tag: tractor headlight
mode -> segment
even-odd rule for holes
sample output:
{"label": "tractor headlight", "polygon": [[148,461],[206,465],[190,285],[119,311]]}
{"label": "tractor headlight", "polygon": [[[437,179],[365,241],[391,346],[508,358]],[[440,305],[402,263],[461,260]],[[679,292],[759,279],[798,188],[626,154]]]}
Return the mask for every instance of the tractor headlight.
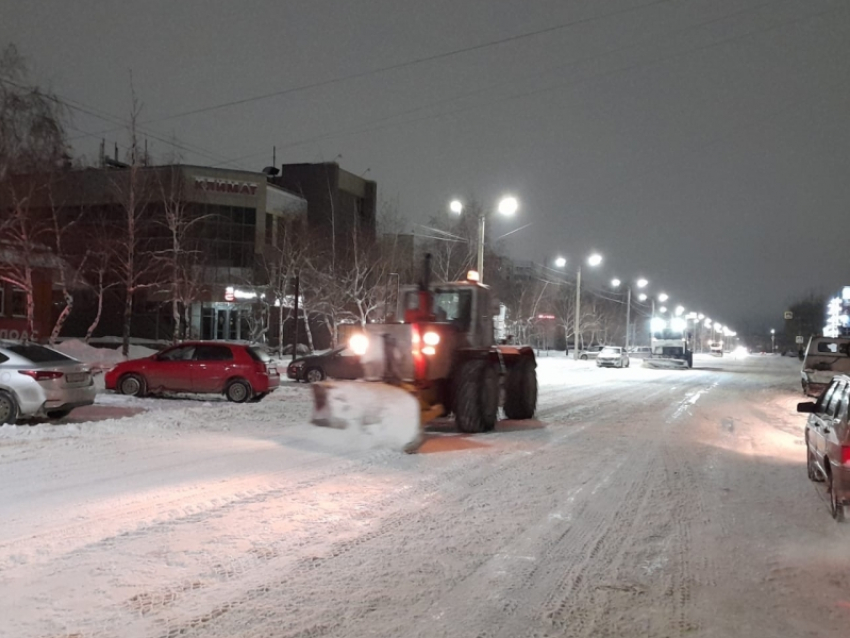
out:
{"label": "tractor headlight", "polygon": [[349,346],[354,353],[361,356],[365,354],[368,347],[369,341],[367,336],[363,334],[354,334],[349,341]]}
{"label": "tractor headlight", "polygon": [[426,332],[423,337],[424,343],[428,346],[435,346],[439,344],[440,340],[440,335],[435,332]]}
{"label": "tractor headlight", "polygon": [[431,356],[435,354],[436,353],[436,349],[432,346],[426,346],[422,348],[422,353],[425,355]]}

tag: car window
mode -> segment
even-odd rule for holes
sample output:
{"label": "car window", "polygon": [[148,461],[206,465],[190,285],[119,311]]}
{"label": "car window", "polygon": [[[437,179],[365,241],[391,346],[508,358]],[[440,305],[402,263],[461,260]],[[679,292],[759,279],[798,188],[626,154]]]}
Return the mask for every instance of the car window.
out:
{"label": "car window", "polygon": [[839,354],[839,347],[837,343],[831,342],[819,342],[817,345],[817,353],[824,353]]}
{"label": "car window", "polygon": [[192,345],[187,346],[178,346],[162,352],[158,355],[158,359],[164,361],[184,361],[191,360],[196,346]]}
{"label": "car window", "polygon": [[9,358],[2,353],[0,353],[0,363],[3,363],[9,360]]}
{"label": "car window", "polygon": [[227,346],[219,345],[200,345],[195,348],[194,355],[194,359],[198,361],[225,361],[233,359],[232,351]]}
{"label": "car window", "polygon": [[13,344],[6,346],[6,349],[34,363],[48,363],[69,361],[73,361],[74,359],[49,348],[33,344]]}
{"label": "car window", "polygon": [[847,422],[848,410],[848,390],[850,390],[850,386],[845,383],[843,386],[839,401],[838,407],[836,411],[836,418],[840,420],[843,424]]}
{"label": "car window", "polygon": [[828,406],[830,400],[835,389],[836,383],[837,382],[833,382],[827,389],[822,396],[818,399],[815,412],[819,414],[824,414]]}
{"label": "car window", "polygon": [[604,347],[601,352],[609,354],[619,354],[620,352],[620,348],[616,347]]}
{"label": "car window", "polygon": [[829,402],[826,408],[825,413],[826,416],[832,418],[838,414],[838,410],[844,394],[845,383],[843,382],[832,383],[832,390]]}
{"label": "car window", "polygon": [[271,361],[271,357],[261,350],[249,346],[245,348],[246,351],[251,358],[256,361],[267,363]]}

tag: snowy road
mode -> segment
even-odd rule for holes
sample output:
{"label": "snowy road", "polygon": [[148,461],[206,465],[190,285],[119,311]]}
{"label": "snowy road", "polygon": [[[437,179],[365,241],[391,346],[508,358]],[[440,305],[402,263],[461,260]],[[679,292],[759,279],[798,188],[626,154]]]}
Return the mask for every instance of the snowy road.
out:
{"label": "snowy road", "polygon": [[705,357],[691,371],[605,370],[559,358],[542,359],[539,422],[502,422],[495,434],[465,438],[439,426],[419,456],[379,449],[351,451],[334,444],[333,432],[307,427],[310,394],[305,386],[287,386],[259,404],[237,406],[217,401],[130,399],[106,395],[100,405],[72,414],[68,424],[0,429],[0,637],[330,636],[501,637],[584,636],[844,636],[850,621],[850,526],[833,523],[822,491],[806,480],[797,360],[756,356],[739,361]]}

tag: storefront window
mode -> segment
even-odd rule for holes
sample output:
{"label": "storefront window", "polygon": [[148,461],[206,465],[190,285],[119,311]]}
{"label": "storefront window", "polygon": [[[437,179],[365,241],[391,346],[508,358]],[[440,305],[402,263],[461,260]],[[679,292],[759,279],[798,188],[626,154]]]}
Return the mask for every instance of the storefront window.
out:
{"label": "storefront window", "polygon": [[27,314],[27,299],[26,292],[17,288],[12,288],[11,305],[11,315],[17,317],[25,317]]}

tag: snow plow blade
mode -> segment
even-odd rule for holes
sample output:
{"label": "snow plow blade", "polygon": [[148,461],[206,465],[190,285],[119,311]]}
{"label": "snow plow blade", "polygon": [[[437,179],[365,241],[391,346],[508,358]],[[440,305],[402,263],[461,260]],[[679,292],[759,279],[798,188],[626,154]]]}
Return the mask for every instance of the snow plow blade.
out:
{"label": "snow plow blade", "polygon": [[687,361],[679,359],[663,358],[647,358],[643,360],[643,367],[658,369],[688,369],[689,367]]}
{"label": "snow plow blade", "polygon": [[422,420],[425,416],[421,413],[419,401],[409,389],[384,383],[360,381],[343,382],[325,382],[313,384],[314,408],[312,423],[319,426],[341,430],[341,435],[350,441],[352,447],[391,447],[410,453],[416,452],[423,441]]}

